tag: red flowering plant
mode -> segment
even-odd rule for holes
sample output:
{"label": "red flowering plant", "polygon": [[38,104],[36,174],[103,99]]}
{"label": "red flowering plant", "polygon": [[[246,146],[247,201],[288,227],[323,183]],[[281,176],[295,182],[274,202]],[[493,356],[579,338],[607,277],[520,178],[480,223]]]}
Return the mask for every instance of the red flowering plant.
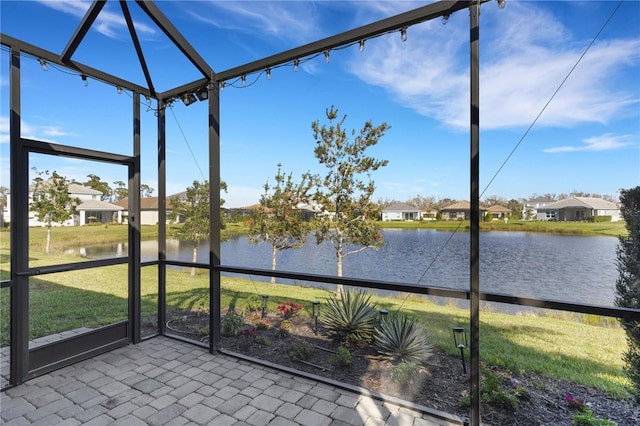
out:
{"label": "red flowering plant", "polygon": [[288,320],[283,320],[280,325],[279,329],[278,330],[278,336],[281,337],[286,337],[290,334],[290,330],[292,326],[291,322]]}
{"label": "red flowering plant", "polygon": [[270,328],[271,327],[271,323],[269,318],[263,318],[261,313],[258,312],[254,312],[251,319],[252,323],[255,325],[258,330],[266,330]]}
{"label": "red flowering plant", "polygon": [[277,309],[280,315],[286,320],[287,320],[297,315],[302,308],[302,305],[298,304],[294,304],[293,302],[289,301],[284,303],[277,306]]}
{"label": "red flowering plant", "polygon": [[579,411],[585,411],[587,408],[587,406],[582,398],[575,398],[572,394],[568,394],[565,400],[568,406]]}

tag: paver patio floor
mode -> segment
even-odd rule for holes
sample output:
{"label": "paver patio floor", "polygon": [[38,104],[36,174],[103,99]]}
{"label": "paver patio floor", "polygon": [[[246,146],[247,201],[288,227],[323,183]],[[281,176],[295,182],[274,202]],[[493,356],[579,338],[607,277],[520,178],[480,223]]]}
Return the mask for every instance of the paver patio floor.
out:
{"label": "paver patio floor", "polygon": [[129,345],[36,378],[2,392],[0,402],[0,423],[8,425],[36,424],[41,425],[209,425],[265,425],[276,426],[299,425],[317,426],[330,425],[452,425],[460,423],[422,411],[382,400],[222,354],[212,354],[202,347],[165,337],[156,337],[134,345]]}

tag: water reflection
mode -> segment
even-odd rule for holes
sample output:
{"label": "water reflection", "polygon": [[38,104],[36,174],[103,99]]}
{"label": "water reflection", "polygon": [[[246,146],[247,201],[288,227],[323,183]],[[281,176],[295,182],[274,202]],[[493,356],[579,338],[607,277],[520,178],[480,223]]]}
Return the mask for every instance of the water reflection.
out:
{"label": "water reflection", "polygon": [[[616,238],[604,237],[562,236],[508,232],[487,232],[480,235],[480,291],[513,294],[524,297],[552,299],[599,305],[613,305],[617,272],[615,264]],[[461,289],[469,289],[469,234],[442,232],[434,230],[405,230],[385,229],[384,233],[385,245],[379,250],[367,250],[345,258],[343,265],[344,276]],[[285,250],[278,254],[277,265],[279,270],[307,273],[336,275],[336,256],[332,247],[325,243],[319,245],[311,238],[302,248]],[[264,269],[271,269],[271,246],[264,244],[252,245],[244,236],[221,243],[221,264]],[[167,260],[192,261],[193,243],[169,239],[167,243]],[[126,244],[97,248],[85,248],[85,255],[93,258],[126,255]],[[142,261],[150,261],[158,258],[156,241],[143,241],[142,246]],[[200,245],[198,252],[198,262],[208,262],[208,245]]]}

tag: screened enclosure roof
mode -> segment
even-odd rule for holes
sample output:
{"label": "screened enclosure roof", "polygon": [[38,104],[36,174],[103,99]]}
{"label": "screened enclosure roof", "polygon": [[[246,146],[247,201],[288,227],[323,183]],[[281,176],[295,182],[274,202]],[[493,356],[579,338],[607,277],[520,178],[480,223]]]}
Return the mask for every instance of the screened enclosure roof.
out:
{"label": "screened enclosure roof", "polygon": [[[322,117],[324,109],[334,104],[355,121],[353,127],[367,119],[392,125],[379,155],[390,160],[390,166],[376,175],[379,190],[375,197],[405,201],[418,194],[458,200],[468,198],[466,174],[453,172],[465,166],[447,160],[445,173],[436,173],[434,158],[466,156],[468,122],[468,15],[465,2],[425,3],[388,1],[376,2],[234,2],[172,1],[124,3],[133,24],[129,26],[120,2],[113,0],[97,3],[85,1],[25,1],[0,3],[3,43],[10,37],[41,48],[23,61],[39,69],[38,60],[44,58],[52,74],[56,61],[70,60],[80,88],[83,69],[93,90],[92,80],[103,74],[110,85],[168,99],[201,90],[210,79],[225,84],[222,140],[261,140],[262,134],[236,135],[234,129],[245,127],[249,117],[257,129],[269,126],[272,141],[295,140],[299,146],[310,139],[309,122]],[[519,150],[527,149],[526,155],[514,155],[485,195],[497,195],[509,199],[530,198],[532,194],[567,193],[577,189],[614,196],[620,188],[634,186],[634,173],[640,166],[637,154],[637,101],[640,97],[638,48],[639,2],[623,2],[618,11],[612,2],[509,2],[503,11],[494,0],[481,6],[481,119],[483,131],[493,132],[491,142],[483,145],[483,182],[488,182],[525,130],[536,121]],[[295,169],[306,169],[300,156],[285,158],[261,151],[262,161],[270,166],[253,181],[264,182],[278,162]],[[234,172],[223,170],[225,179],[231,183],[227,207],[255,204],[261,191],[259,183],[243,200],[233,200]],[[23,85],[29,90],[40,74],[23,71]],[[562,155],[577,156],[585,153],[584,161],[559,161]],[[63,88],[38,92],[61,98]],[[406,164],[408,158],[425,158],[425,163]],[[597,153],[605,153],[610,161],[599,161]],[[249,165],[258,171],[262,164],[253,161]],[[403,157],[397,146],[413,153]],[[401,41],[404,26],[407,42]],[[8,60],[5,45],[2,60]],[[553,176],[571,176],[561,181]],[[246,179],[241,186],[254,185]]]}
{"label": "screened enclosure roof", "polygon": [[[411,2],[388,10],[389,17],[313,41],[323,33],[306,30],[303,39],[297,35],[301,28],[313,26],[303,18],[315,12],[313,8],[284,20],[290,27],[277,28],[267,22],[269,12],[264,15],[265,32],[282,32],[282,46],[296,45],[290,49],[262,57],[253,54],[252,49],[236,39],[233,34],[247,31],[241,26],[226,28],[219,14],[247,14],[254,18],[271,9],[268,2],[251,2],[250,8],[237,8],[229,3],[220,2],[217,9],[209,8],[210,16],[202,10],[207,8],[206,2],[161,2],[146,1],[124,2],[99,0],[91,2],[82,1],[54,2],[17,2],[13,4],[3,4],[3,42],[28,51],[46,68],[46,63],[63,65],[81,73],[83,79],[91,77],[156,98],[176,97],[177,92],[191,91],[199,97],[198,89],[208,81],[223,82],[232,79],[240,79],[245,86],[248,74],[265,71],[274,67],[289,65],[296,68],[311,55],[324,55],[328,63],[331,50],[358,44],[362,50],[367,40],[397,30],[404,42],[408,26],[441,16],[448,16],[469,6],[467,1],[436,2],[419,7]],[[198,33],[199,46],[194,46],[184,34],[190,35],[192,26]],[[209,24],[210,33],[203,34],[201,26],[194,26],[193,22]],[[246,54],[229,54],[229,42],[237,44],[236,50]],[[220,28],[226,29],[226,35],[221,34]],[[350,20],[343,19],[341,27]],[[299,7],[291,2],[292,9]]]}

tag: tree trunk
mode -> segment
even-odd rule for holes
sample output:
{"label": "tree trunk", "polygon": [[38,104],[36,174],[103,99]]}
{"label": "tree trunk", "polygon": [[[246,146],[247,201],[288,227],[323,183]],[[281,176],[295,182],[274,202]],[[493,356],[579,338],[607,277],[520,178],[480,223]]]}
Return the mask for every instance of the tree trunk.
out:
{"label": "tree trunk", "polygon": [[48,226],[47,229],[47,235],[45,252],[47,254],[51,253],[50,252],[51,232],[51,226]]}
{"label": "tree trunk", "polygon": [[[276,245],[272,245],[272,270],[275,271],[276,269],[276,263],[277,249]],[[271,280],[271,284],[275,284],[276,280],[272,275]]]}
{"label": "tree trunk", "polygon": [[[193,251],[192,262],[195,263],[197,259],[198,247],[198,243],[196,243],[193,249]],[[193,277],[195,276],[196,267],[192,267],[190,276]]]}

